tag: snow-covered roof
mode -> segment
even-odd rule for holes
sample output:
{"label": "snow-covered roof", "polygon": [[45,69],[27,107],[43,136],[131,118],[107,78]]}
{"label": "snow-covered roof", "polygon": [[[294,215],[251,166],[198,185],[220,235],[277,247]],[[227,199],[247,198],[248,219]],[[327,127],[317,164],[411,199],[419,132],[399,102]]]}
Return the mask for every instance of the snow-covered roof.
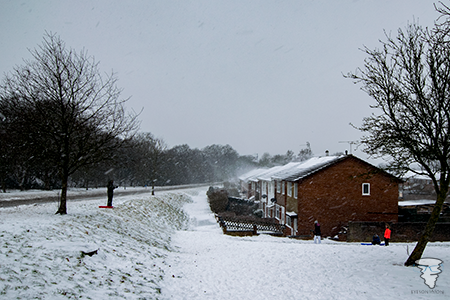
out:
{"label": "snow-covered roof", "polygon": [[[402,177],[406,180],[411,179],[417,179],[422,180],[431,181],[430,177],[426,175],[420,175],[411,171],[409,171]],[[435,174],[436,179],[439,180],[440,176],[439,174]]]}
{"label": "snow-covered roof", "polygon": [[260,174],[268,170],[267,168],[260,168],[258,169],[254,169],[250,171],[239,176],[238,179],[244,181],[248,182],[249,181],[257,181],[256,177]]}
{"label": "snow-covered roof", "polygon": [[412,200],[400,201],[398,202],[398,206],[409,206],[424,205],[435,204],[436,200],[430,200],[425,199],[421,200]]}
{"label": "snow-covered roof", "polygon": [[262,169],[255,169],[240,176],[239,179],[247,182],[251,181],[255,182],[260,181],[283,180],[290,181],[296,181],[312,174],[337,162],[351,156],[352,155],[341,155],[339,156],[332,156],[314,157],[302,162],[291,162],[285,165]]}
{"label": "snow-covered roof", "polygon": [[344,158],[346,156],[325,156],[323,157],[314,157],[310,159],[300,163],[295,164],[288,168],[286,168],[277,173],[272,176],[272,178],[280,180],[296,181],[309,175]]}
{"label": "snow-covered roof", "polygon": [[299,166],[297,165],[302,164],[302,162],[291,162],[287,164],[279,166],[275,166],[271,168],[261,168],[252,170],[238,177],[240,180],[248,182],[249,181],[271,181],[274,174],[278,174],[278,173],[292,168],[295,166]]}
{"label": "snow-covered roof", "polygon": [[280,166],[276,166],[269,169],[264,172],[263,172],[258,175],[257,176],[258,179],[264,181],[271,181],[273,176],[276,174],[285,170],[293,168],[293,167],[298,165],[302,163],[296,162],[292,162],[285,165]]}

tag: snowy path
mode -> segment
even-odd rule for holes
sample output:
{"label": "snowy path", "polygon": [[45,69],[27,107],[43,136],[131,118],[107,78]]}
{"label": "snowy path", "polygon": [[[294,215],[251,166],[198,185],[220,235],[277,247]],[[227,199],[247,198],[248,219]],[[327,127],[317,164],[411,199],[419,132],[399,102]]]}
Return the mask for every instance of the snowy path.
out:
{"label": "snowy path", "polygon": [[[407,257],[407,245],[412,250],[413,244],[394,244],[388,247],[372,246],[362,246],[356,243],[341,243],[328,240],[317,246],[311,241],[301,241],[262,235],[253,237],[234,237],[223,235],[209,209],[205,193],[193,197],[194,202],[185,205],[185,210],[193,220],[193,228],[188,231],[178,231],[172,239],[172,244],[178,250],[171,253],[166,260],[165,278],[162,289],[162,294],[165,299],[441,299],[450,297],[450,272],[444,268],[438,279],[434,294],[429,294],[430,289],[426,286],[421,278],[419,269],[414,267],[407,268],[402,266]],[[450,261],[450,243],[432,243],[427,247],[425,256],[437,257],[446,262]]]}

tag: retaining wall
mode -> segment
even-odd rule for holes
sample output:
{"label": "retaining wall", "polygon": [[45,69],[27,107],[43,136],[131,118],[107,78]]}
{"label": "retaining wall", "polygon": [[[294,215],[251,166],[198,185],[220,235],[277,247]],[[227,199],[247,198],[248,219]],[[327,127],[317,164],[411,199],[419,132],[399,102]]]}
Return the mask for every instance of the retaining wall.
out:
{"label": "retaining wall", "polygon": [[[376,233],[379,235],[382,242],[385,228],[385,222],[348,222],[347,239],[348,242],[372,242],[372,236]],[[426,224],[425,222],[404,222],[400,223],[394,223],[390,224],[391,234],[391,242],[408,242],[417,241],[425,228]],[[450,223],[437,223],[435,229],[434,233],[430,241],[450,241]]]}

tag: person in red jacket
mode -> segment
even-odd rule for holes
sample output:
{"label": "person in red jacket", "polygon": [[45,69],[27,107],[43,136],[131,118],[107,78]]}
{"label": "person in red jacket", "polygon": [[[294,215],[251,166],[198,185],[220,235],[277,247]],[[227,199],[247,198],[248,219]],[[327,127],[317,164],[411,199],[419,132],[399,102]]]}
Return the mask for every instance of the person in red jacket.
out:
{"label": "person in red jacket", "polygon": [[385,245],[386,246],[390,245],[389,244],[389,242],[391,235],[391,231],[389,225],[390,224],[386,224],[386,226],[384,227],[386,227],[384,235]]}

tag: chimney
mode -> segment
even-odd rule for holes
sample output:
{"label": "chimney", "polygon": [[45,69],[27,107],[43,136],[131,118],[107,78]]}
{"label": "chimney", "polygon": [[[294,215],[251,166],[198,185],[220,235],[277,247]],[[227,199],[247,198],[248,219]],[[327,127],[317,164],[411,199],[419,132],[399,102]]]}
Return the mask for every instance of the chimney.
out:
{"label": "chimney", "polygon": [[348,150],[345,150],[345,154],[347,157],[348,154]]}
{"label": "chimney", "polygon": [[327,149],[325,152],[326,156],[329,156],[329,151]]}

